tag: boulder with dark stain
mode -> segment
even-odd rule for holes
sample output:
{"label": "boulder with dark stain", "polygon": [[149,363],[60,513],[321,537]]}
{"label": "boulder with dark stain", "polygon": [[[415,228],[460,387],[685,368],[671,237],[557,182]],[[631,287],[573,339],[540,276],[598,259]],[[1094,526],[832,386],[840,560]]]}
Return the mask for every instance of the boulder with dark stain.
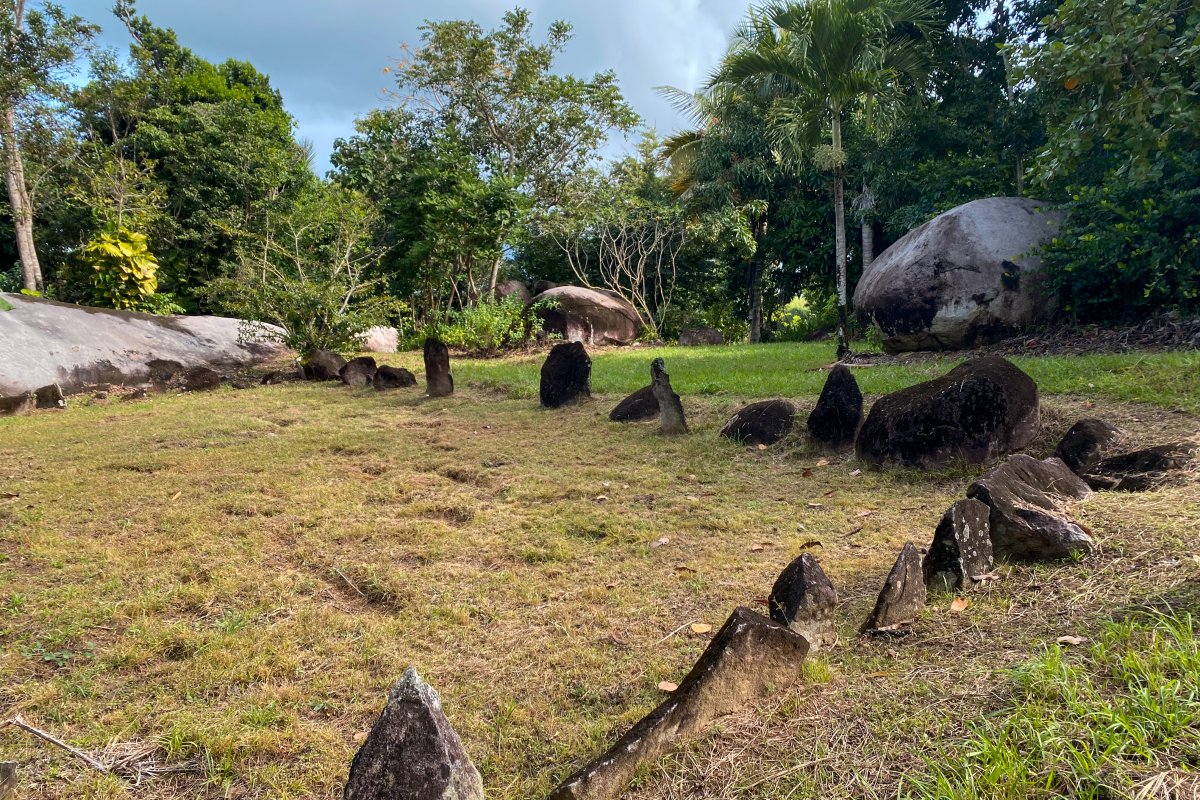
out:
{"label": "boulder with dark stain", "polygon": [[910,542],[904,545],[893,567],[889,573],[872,612],[861,628],[860,633],[891,634],[901,632],[915,621],[924,607],[927,593],[922,570],[921,555],[915,546]]}
{"label": "boulder with dark stain", "polygon": [[345,800],[484,800],[482,780],[443,711],[439,695],[410,667],[391,691],[385,708],[353,760],[344,793]]}
{"label": "boulder with dark stain", "polygon": [[873,406],[857,436],[856,451],[862,461],[876,466],[899,465],[929,469],[943,468],[959,460],[980,465],[1024,446],[1033,440],[1039,426],[1039,400],[1037,387],[1031,378],[1010,362],[996,355],[966,361],[942,377],[907,388],[881,398]]}
{"label": "boulder with dark stain", "polygon": [[1059,458],[1076,474],[1086,473],[1108,454],[1122,439],[1121,431],[1103,420],[1092,418],[1084,418],[1075,423],[1067,432],[1056,448],[1055,455]]}
{"label": "boulder with dark stain", "polygon": [[219,388],[221,384],[221,375],[213,369],[202,366],[194,366],[185,370],[181,377],[183,390],[190,392],[209,391]]}
{"label": "boulder with dark stain", "polygon": [[1087,556],[1093,551],[1095,544],[1091,536],[1070,515],[1071,502],[1083,499],[1091,493],[1090,488],[1057,457],[1040,461],[1024,454],[1018,454],[986,473],[968,488],[967,496],[988,505],[991,538],[995,555],[1013,560],[1034,561]]}
{"label": "boulder with dark stain", "polygon": [[720,717],[745,708],[747,704],[764,695],[781,692],[798,680],[810,644],[789,628],[741,606],[734,611],[672,695],[626,733],[611,748],[573,774],[550,794],[550,800],[609,800],[621,794],[641,764],[648,764],[673,748],[703,734],[710,723]]}
{"label": "boulder with dark stain", "polygon": [[709,327],[699,327],[682,330],[678,339],[680,346],[712,346],[721,345],[725,342],[723,334],[720,330]]}
{"label": "boulder with dark stain", "polygon": [[547,302],[538,312],[542,319],[545,331],[560,335],[566,342],[579,342],[589,345],[624,345],[634,342],[645,326],[634,306],[612,291],[571,286],[558,286],[542,292],[533,298],[533,304]]}
{"label": "boulder with dark stain", "polygon": [[654,394],[654,385],[649,385],[636,391],[625,398],[610,412],[609,419],[615,422],[632,422],[647,421],[658,418],[660,414],[659,404]]}
{"label": "boulder with dark stain", "polygon": [[546,408],[557,408],[578,402],[582,399],[590,397],[591,360],[582,343],[577,342],[555,344],[541,367],[539,394],[541,405]]}
{"label": "boulder with dark stain", "polygon": [[445,344],[435,337],[428,337],[424,345],[424,359],[426,383],[427,389],[426,394],[430,397],[442,397],[452,395],[454,386],[451,372],[449,351]]}
{"label": "boulder with dark stain", "polygon": [[980,501],[968,498],[957,502],[944,513],[922,565],[926,587],[930,590],[964,590],[973,587],[984,576],[991,572],[993,565],[993,551],[990,529],[990,508]]}
{"label": "boulder with dark stain", "polygon": [[662,358],[655,358],[651,365],[651,384],[652,392],[658,404],[660,424],[659,433],[665,435],[681,435],[689,433],[680,396],[673,391],[668,374],[665,370],[665,364]]}
{"label": "boulder with dark stain", "polygon": [[315,350],[302,360],[302,372],[306,380],[315,381],[340,381],[340,370],[347,362],[343,357],[331,351],[325,350]]}
{"label": "boulder with dark stain", "polygon": [[372,385],[378,367],[373,357],[367,356],[362,356],[349,360],[339,371],[339,376],[345,385],[355,388],[362,388]]}
{"label": "boulder with dark stain", "polygon": [[863,420],[863,397],[852,371],[844,365],[838,364],[831,370],[813,411],[807,419],[807,427],[811,437],[819,443],[832,447],[840,447],[853,443]]}
{"label": "boulder with dark stain", "polygon": [[1044,291],[1039,246],[1054,236],[1062,214],[1045,202],[1025,198],[993,197],[966,203],[940,215],[897,240],[866,269],[855,290],[853,304],[863,321],[876,323],[883,334],[885,347],[891,352],[906,350],[942,350],[974,347],[1049,321],[1056,307],[1052,294]]}
{"label": "boulder with dark stain", "polygon": [[788,627],[805,638],[809,643],[811,652],[828,648],[836,644],[837,636],[834,626],[834,613],[838,599],[836,591],[815,557],[805,552],[789,564],[778,577],[768,598],[768,606],[771,619]]}
{"label": "boulder with dark stain", "polygon": [[746,445],[770,445],[782,440],[791,432],[795,421],[795,407],[788,401],[780,399],[773,399],[750,404],[742,408],[731,417],[720,431],[720,435]]}
{"label": "boulder with dark stain", "polygon": [[383,365],[378,367],[373,376],[372,383],[376,391],[382,391],[399,388],[411,387],[417,385],[417,380],[414,374],[406,368]]}

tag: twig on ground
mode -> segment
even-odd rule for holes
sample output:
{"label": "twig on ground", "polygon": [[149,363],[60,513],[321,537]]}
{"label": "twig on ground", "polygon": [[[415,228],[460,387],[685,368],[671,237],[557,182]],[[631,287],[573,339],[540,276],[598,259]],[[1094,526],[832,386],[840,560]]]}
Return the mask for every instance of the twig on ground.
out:
{"label": "twig on ground", "polygon": [[27,723],[18,715],[7,722],[63,749],[81,759],[90,766],[104,774],[109,774],[111,771],[109,767],[83,751],[68,744],[46,732]]}
{"label": "twig on ground", "polygon": [[669,639],[677,634],[684,629],[698,620],[694,619],[684,623],[672,631],[654,644],[656,646],[665,642]]}
{"label": "twig on ground", "polygon": [[337,567],[333,566],[332,568],[337,575],[354,591],[364,598],[368,596],[355,584]]}

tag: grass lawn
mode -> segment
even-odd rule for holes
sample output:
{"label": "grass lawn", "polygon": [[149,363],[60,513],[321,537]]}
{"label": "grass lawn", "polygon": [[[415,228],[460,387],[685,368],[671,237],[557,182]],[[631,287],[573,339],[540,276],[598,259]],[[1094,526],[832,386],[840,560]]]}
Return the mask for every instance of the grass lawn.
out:
{"label": "grass lawn", "polygon": [[[805,683],[721,722],[709,736],[645,769],[628,798],[992,796],[963,785],[962,776],[1005,761],[999,747],[1008,719],[1039,720],[1061,740],[1076,740],[1089,724],[1053,716],[1052,682],[1021,678],[1041,669],[1061,678],[1086,710],[1090,697],[1138,699],[1145,685],[1159,693],[1123,716],[1151,729],[1148,748],[1115,751],[1071,769],[1133,784],[1200,765],[1194,630],[1185,618],[1141,615],[1139,608],[1200,608],[1200,482],[1193,479],[1141,494],[1095,494],[1076,510],[1102,549],[1082,563],[1002,567],[961,614],[949,611],[950,597],[934,597],[912,637],[862,642],[854,636],[903,542],[927,545],[940,514],[981,470],[861,472],[848,453],[822,455],[798,435],[770,449],[748,449],[720,440],[715,431],[742,402],[790,396],[805,416],[815,402],[831,352],[827,344],[613,351],[594,354],[594,401],[550,413],[532,403],[541,356],[453,363],[458,393],[426,402],[415,389],[382,394],[330,385],[294,384],[99,403],[0,421],[0,714],[22,718],[96,754],[140,753],[153,762],[193,768],[135,788],[11,727],[0,728],[0,760],[19,760],[26,798],[339,798],[351,757],[382,707],[388,687],[412,664],[432,683],[482,774],[490,799],[538,798],[660,701],[659,680],[679,680],[704,647],[708,636],[672,632],[696,620],[718,627],[735,605],[760,606],[779,570],[806,548],[817,555],[842,596],[839,647],[809,660]],[[1200,424],[1200,358],[1195,352],[1020,360],[1043,388],[1043,431],[1029,451],[1042,456],[1080,416],[1110,417],[1149,444],[1195,434]],[[653,356],[662,355],[687,409],[693,436],[663,440],[647,425],[615,426],[606,414],[624,394],[645,384]],[[953,359],[855,370],[866,394],[874,395],[942,373]],[[1129,659],[1156,635],[1170,654],[1146,663],[1142,680]],[[1064,634],[1093,640],[1074,649],[1053,644]],[[414,367],[420,356],[402,353],[389,361]]]}

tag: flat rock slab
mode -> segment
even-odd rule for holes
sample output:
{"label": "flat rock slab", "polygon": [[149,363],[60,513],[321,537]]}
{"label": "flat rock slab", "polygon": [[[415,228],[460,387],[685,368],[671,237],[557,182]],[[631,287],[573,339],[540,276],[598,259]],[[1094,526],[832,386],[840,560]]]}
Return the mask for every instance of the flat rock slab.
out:
{"label": "flat rock slab", "polygon": [[345,800],[483,800],[483,787],[481,778],[443,712],[439,695],[410,667],[392,690],[384,710],[353,760],[344,793]]}
{"label": "flat rock slab", "polygon": [[995,555],[1015,560],[1046,560],[1086,556],[1095,548],[1094,540],[1070,515],[1070,502],[1086,498],[1091,492],[1090,488],[1057,457],[1040,461],[1024,454],[1018,454],[986,473],[968,488],[967,496],[988,505],[991,537]]}
{"label": "flat rock slab", "polygon": [[149,363],[156,359],[172,360],[182,365],[231,369],[256,364],[288,352],[281,344],[239,341],[240,319],[204,316],[165,316],[87,307],[16,294],[2,294],[13,310],[0,311],[0,396],[21,395],[55,383],[67,394],[99,384],[136,385],[149,381]]}
{"label": "flat rock slab", "polygon": [[1104,458],[1081,472],[1081,477],[1093,490],[1145,491],[1170,480],[1173,475],[1189,470],[1200,448],[1196,443],[1185,441],[1145,448]]}
{"label": "flat rock slab", "polygon": [[1055,456],[1061,459],[1075,474],[1082,474],[1088,471],[1113,450],[1123,437],[1121,431],[1105,421],[1094,418],[1084,418],[1075,423],[1067,432],[1057,446]]}
{"label": "flat rock slab", "polygon": [[1031,378],[1010,362],[998,356],[988,356],[964,362],[940,378],[918,384],[883,397],[874,404],[857,437],[856,448],[859,459],[876,466],[899,465],[928,469],[944,468],[957,461],[982,464],[1029,444],[1037,433],[1039,422],[1039,400],[1037,387]]}
{"label": "flat rock slab", "polygon": [[550,800],[605,800],[616,797],[633,777],[639,765],[657,758],[676,746],[701,735],[713,720],[740,709],[755,698],[785,689],[799,679],[809,643],[789,628],[741,606],[734,611],[674,693],[622,737],[606,752],[572,775],[551,793]]}
{"label": "flat rock slab", "polygon": [[993,566],[993,549],[990,530],[990,508],[982,502],[969,498],[957,502],[946,511],[937,528],[931,545],[923,561],[923,574],[927,589],[959,590],[972,588],[981,577],[990,573]]}
{"label": "flat rock slab", "polygon": [[372,379],[372,383],[375,389],[379,391],[416,386],[417,380],[414,374],[406,368],[400,368],[384,365],[378,367]]}
{"label": "flat rock slab", "polygon": [[898,633],[915,621],[924,607],[927,593],[922,570],[921,555],[911,542],[905,544],[887,578],[871,614],[863,625],[860,632],[871,634]]}
{"label": "flat rock slab", "polygon": [[378,367],[373,357],[361,356],[350,360],[339,370],[339,376],[345,385],[356,388],[362,388],[372,385]]}
{"label": "flat rock slab", "polygon": [[795,422],[795,407],[788,401],[780,399],[773,399],[750,404],[741,409],[730,418],[720,432],[720,435],[746,445],[773,444],[785,438],[791,431]]}
{"label": "flat rock slab", "polygon": [[540,374],[539,398],[542,406],[546,408],[558,408],[590,397],[590,379],[592,363],[583,344],[579,342],[565,342],[554,346],[543,363]]}
{"label": "flat rock slab", "polygon": [[647,421],[658,418],[660,414],[659,403],[654,394],[654,385],[649,385],[634,392],[621,401],[609,414],[610,421],[619,422],[632,422]]}
{"label": "flat rock slab", "polygon": [[445,344],[435,337],[429,337],[424,344],[424,361],[426,377],[427,393],[428,397],[441,397],[448,396],[453,393],[453,377],[450,371],[450,358],[449,351]]}
{"label": "flat rock slab", "polygon": [[851,370],[843,364],[838,364],[831,370],[813,411],[807,419],[807,426],[810,436],[819,443],[832,447],[839,447],[853,443],[863,420],[863,395]]}
{"label": "flat rock slab", "polygon": [[836,642],[837,636],[834,624],[834,613],[838,599],[836,591],[815,557],[808,553],[804,553],[789,564],[782,572],[773,586],[768,599],[768,605],[771,619],[788,627],[805,638],[809,643],[811,652],[832,647]]}

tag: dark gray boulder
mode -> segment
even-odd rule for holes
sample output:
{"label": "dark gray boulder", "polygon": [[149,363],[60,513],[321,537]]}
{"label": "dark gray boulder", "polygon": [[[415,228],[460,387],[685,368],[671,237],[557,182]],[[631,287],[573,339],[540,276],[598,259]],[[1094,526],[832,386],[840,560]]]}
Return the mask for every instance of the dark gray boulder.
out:
{"label": "dark gray boulder", "polygon": [[57,384],[52,384],[37,389],[34,393],[36,407],[39,409],[62,409],[66,407],[66,400],[61,387]]}
{"label": "dark gray boulder", "polygon": [[795,420],[795,408],[791,402],[780,399],[773,399],[750,404],[741,409],[730,418],[720,432],[720,435],[746,445],[773,444],[785,438],[792,430]]}
{"label": "dark gray boulder", "polygon": [[516,280],[511,280],[498,283],[495,288],[494,292],[494,296],[497,301],[502,301],[509,297],[517,297],[523,306],[528,306],[532,301],[532,295],[529,289],[523,282]]}
{"label": "dark gray boulder", "polygon": [[539,394],[541,405],[546,408],[557,408],[590,397],[591,360],[582,343],[577,342],[555,344],[541,367]]}
{"label": "dark gray boulder", "polygon": [[660,417],[659,403],[654,394],[654,385],[649,385],[636,391],[625,398],[610,412],[609,419],[615,422],[634,422],[651,420]]}
{"label": "dark gray boulder", "polygon": [[373,357],[367,356],[362,356],[349,360],[339,371],[339,376],[345,385],[356,388],[361,388],[372,385],[378,367]]}
{"label": "dark gray boulder", "polygon": [[813,411],[807,419],[807,426],[810,436],[819,443],[833,447],[839,447],[853,443],[863,420],[863,397],[852,371],[844,365],[838,364],[831,370]]}
{"label": "dark gray boulder", "polygon": [[942,377],[907,388],[881,398],[873,405],[856,439],[857,456],[866,463],[878,466],[895,465],[933,469],[944,467],[958,460],[982,464],[1030,443],[1037,433],[1039,422],[1039,400],[1037,387],[1031,378],[1010,362],[996,355],[966,361]]}
{"label": "dark gray boulder", "polygon": [[302,371],[305,379],[312,381],[335,381],[340,380],[340,369],[345,366],[346,361],[342,356],[327,350],[316,350],[302,360]]}
{"label": "dark gray boulder", "polygon": [[778,577],[768,598],[768,606],[771,619],[790,628],[808,640],[811,652],[832,647],[836,642],[837,636],[834,624],[834,612],[838,599],[836,591],[812,554],[804,553],[789,564]]}
{"label": "dark gray boulder", "polygon": [[377,368],[373,376],[372,383],[376,391],[382,391],[399,388],[411,387],[417,385],[417,380],[414,374],[406,368],[400,368],[383,365]]}
{"label": "dark gray boulder", "polygon": [[698,327],[683,330],[680,334],[678,339],[680,346],[714,346],[724,344],[724,336],[720,330],[709,327]]}
{"label": "dark gray boulder", "polygon": [[1103,458],[1080,474],[1083,479],[1093,490],[1143,491],[1151,489],[1169,480],[1175,475],[1189,469],[1200,447],[1193,442],[1186,441],[1155,446]]}
{"label": "dark gray boulder", "polygon": [[533,302],[552,301],[552,307],[542,309],[538,312],[548,333],[559,334],[566,342],[579,342],[589,345],[623,345],[632,343],[641,332],[644,326],[638,313],[632,305],[614,293],[603,290],[571,286],[558,286],[535,295]]}
{"label": "dark gray boulder", "polygon": [[536,297],[552,289],[558,288],[559,284],[551,281],[543,280],[539,280],[532,285],[532,293],[536,299]]}
{"label": "dark gray boulder", "polygon": [[922,570],[921,555],[915,546],[910,542],[905,544],[887,578],[871,614],[860,629],[860,633],[898,633],[915,621],[924,607],[927,593]]}
{"label": "dark gray boulder", "polygon": [[426,377],[427,393],[428,397],[441,397],[448,396],[453,393],[453,379],[450,369],[450,360],[449,351],[445,344],[435,337],[428,337],[424,345],[424,361]]}
{"label": "dark gray boulder", "polygon": [[988,505],[991,538],[995,555],[1013,560],[1045,560],[1087,556],[1095,548],[1094,540],[1070,515],[1070,503],[1087,497],[1091,492],[1087,484],[1072,472],[1057,457],[1040,461],[1024,454],[1016,454],[985,474],[968,488],[967,496]]}
{"label": "dark gray boulder", "polygon": [[382,713],[353,760],[344,793],[344,800],[483,800],[482,780],[443,711],[438,694],[420,678],[414,669],[409,668],[392,690]]}
{"label": "dark gray boulder", "polygon": [[665,435],[683,435],[689,433],[680,397],[673,391],[668,374],[665,370],[665,364],[662,358],[655,358],[651,365],[651,389],[659,407],[659,414],[660,424],[659,433]]}
{"label": "dark gray boulder", "polygon": [[1075,474],[1084,474],[1105,457],[1122,438],[1121,431],[1103,420],[1092,418],[1084,418],[1075,423],[1064,436],[1057,446],[1055,456],[1061,459]]}
{"label": "dark gray boulder", "polygon": [[36,398],[33,392],[26,392],[21,394],[8,396],[0,396],[0,416],[12,416],[30,414],[36,407]]}
{"label": "dark gray boulder", "polygon": [[973,587],[981,577],[990,573],[993,566],[993,551],[990,529],[990,508],[980,501],[968,498],[957,502],[946,511],[937,528],[931,545],[923,560],[923,575],[928,590],[964,590]]}
{"label": "dark gray boulder", "polygon": [[219,373],[210,368],[202,366],[194,366],[185,370],[181,376],[182,388],[187,392],[209,391],[218,388],[221,384],[221,377]]}
{"label": "dark gray boulder", "polygon": [[1051,294],[1043,290],[1039,246],[1050,240],[1057,230],[1062,215],[1045,202],[1025,198],[995,197],[973,201],[944,213],[900,238],[866,269],[854,292],[853,304],[862,319],[879,325],[889,352],[929,349],[938,350],[974,347],[1050,321],[1056,307]]}

